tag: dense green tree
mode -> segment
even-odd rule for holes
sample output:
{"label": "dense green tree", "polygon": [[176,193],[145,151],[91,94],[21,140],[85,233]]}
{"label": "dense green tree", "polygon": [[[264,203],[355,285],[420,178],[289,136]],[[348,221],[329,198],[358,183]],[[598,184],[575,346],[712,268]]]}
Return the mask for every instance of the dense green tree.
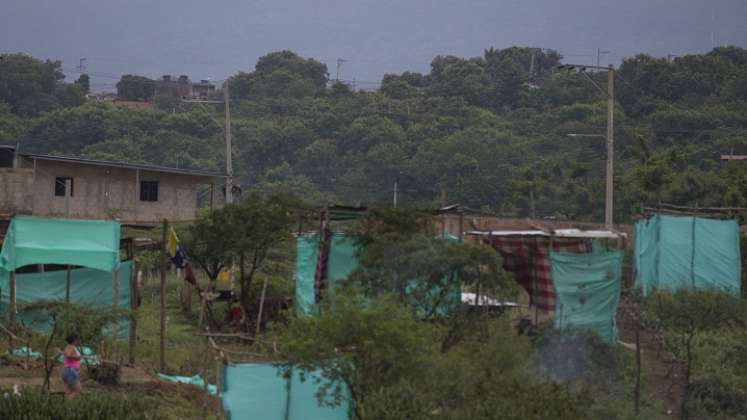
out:
{"label": "dense green tree", "polygon": [[[704,337],[720,330],[727,331],[742,331],[747,323],[747,308],[739,298],[717,291],[702,291],[680,290],[674,293],[665,291],[655,292],[645,299],[643,307],[644,321],[662,335],[664,347],[675,356],[676,360],[683,364],[684,378],[681,402],[681,419],[687,419],[694,415],[710,417],[709,413],[692,413],[693,383],[698,377],[702,377],[703,373],[697,371],[698,362],[697,357],[704,355],[697,352],[698,347]],[[744,407],[747,402],[747,398],[742,397],[741,402],[735,402],[737,407]],[[710,415],[723,414],[719,410]],[[708,397],[700,395],[699,398]]]}
{"label": "dense green tree", "polygon": [[[605,146],[599,138],[568,138],[568,133],[604,134],[607,115],[605,97],[591,81],[605,89],[606,72],[574,73],[555,69],[562,57],[552,51],[516,47],[486,50],[481,57],[466,59],[448,56],[434,57],[429,73],[387,74],[378,91],[355,90],[343,83],[328,84],[325,64],[284,50],[261,57],[254,71],[236,74],[229,81],[232,99],[232,130],[234,137],[234,168],[239,181],[256,190],[306,192],[305,199],[353,204],[391,201],[395,181],[401,202],[434,206],[445,200],[509,216],[526,217],[532,213],[532,200],[536,216],[600,221],[603,212]],[[718,158],[723,153],[747,154],[744,134],[747,130],[744,49],[724,46],[705,54],[666,59],[642,55],[626,58],[621,64],[616,79],[616,221],[627,221],[641,205],[659,201],[685,205],[736,205],[747,200],[743,186],[744,164],[722,165]],[[0,107],[0,139],[7,144],[21,143],[26,150],[143,161],[174,166],[219,169],[224,166],[222,106],[197,107],[179,102],[175,95],[158,95],[155,110],[116,109],[99,104],[78,105],[84,100],[84,83],[63,84],[58,64],[10,54],[0,75],[6,108]],[[152,82],[132,75],[122,78],[133,99],[153,98]],[[534,189],[525,182],[527,170],[536,174]]]}
{"label": "dense green tree", "polygon": [[134,101],[152,101],[155,95],[156,85],[155,81],[144,76],[132,75],[127,74],[122,76],[116,85],[118,97],[125,100]]}
{"label": "dense green tree", "polygon": [[304,59],[292,51],[285,51],[275,52],[260,57],[255,67],[255,71],[250,73],[240,73],[228,81],[233,96],[245,98],[250,97],[291,97],[298,98],[316,95],[324,90],[328,81],[329,74],[326,65],[313,59]]}
{"label": "dense green tree", "polygon": [[76,85],[65,84],[60,61],[41,61],[24,54],[0,54],[0,102],[5,102],[10,105],[13,112],[24,117],[35,116],[62,106],[76,106],[82,103],[85,90]]}
{"label": "dense green tree", "polygon": [[83,73],[79,77],[75,82],[75,84],[79,86],[82,90],[84,94],[86,94],[90,93],[90,78],[88,74]]}
{"label": "dense green tree", "polygon": [[[443,352],[440,345],[443,330],[436,324],[418,322],[395,297],[383,295],[370,299],[345,288],[327,296],[319,316],[292,319],[287,328],[278,326],[277,332],[286,371],[302,371],[307,380],[319,383],[320,391],[317,396],[322,404],[335,406],[348,396],[351,400],[353,417],[358,420],[388,418],[429,419],[499,418],[512,419],[536,418],[577,419],[587,418],[588,399],[572,394],[566,387],[531,376],[528,372],[529,341],[522,337],[517,337],[506,322],[491,320],[477,320],[471,324],[465,340]],[[310,376],[316,370],[321,370],[321,377]]]}

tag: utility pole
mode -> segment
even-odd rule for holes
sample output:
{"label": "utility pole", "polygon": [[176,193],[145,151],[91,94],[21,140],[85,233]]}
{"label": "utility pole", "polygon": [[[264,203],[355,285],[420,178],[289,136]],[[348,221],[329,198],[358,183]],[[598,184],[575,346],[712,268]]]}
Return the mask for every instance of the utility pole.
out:
{"label": "utility pole", "polygon": [[532,49],[531,52],[531,57],[529,73],[529,77],[530,81],[534,81],[534,77],[535,59],[535,55],[536,49]]}
{"label": "utility pole", "polygon": [[607,146],[606,195],[605,200],[605,225],[607,229],[613,229],[613,204],[614,172],[614,69],[612,65],[608,65],[608,72],[607,97],[608,107],[607,130],[606,138]]}
{"label": "utility pole", "polygon": [[347,62],[347,60],[345,59],[339,58],[337,59],[336,76],[336,81],[338,81],[339,83],[340,78],[341,68],[343,63]]}
{"label": "utility pole", "polygon": [[225,135],[226,157],[226,172],[227,176],[226,181],[226,203],[233,203],[233,181],[232,158],[232,147],[231,130],[230,109],[229,81],[225,80],[223,88],[224,92],[225,116]]}
{"label": "utility pole", "polygon": [[[232,144],[231,129],[230,106],[229,81],[227,79],[223,85],[224,100],[182,100],[183,103],[194,103],[198,104],[212,121],[221,128],[224,134],[226,151],[226,194],[226,203],[233,203],[233,181],[232,158]],[[222,102],[225,107],[225,126],[222,126],[218,120],[205,108],[204,104],[221,104]]]}
{"label": "utility pole", "polygon": [[596,65],[597,67],[601,67],[601,56],[610,53],[610,51],[604,51],[599,48],[597,48],[597,61]]}
{"label": "utility pole", "polygon": [[[607,106],[608,110],[606,135],[596,134],[567,134],[571,137],[605,137],[607,145],[606,180],[605,199],[605,226],[608,230],[613,228],[614,178],[614,82],[615,72],[614,68],[611,64],[606,67],[586,66],[575,64],[558,65],[558,70],[566,70],[581,69],[581,73],[599,90],[607,96]],[[607,70],[608,80],[606,93],[585,71],[588,67],[598,70]]]}

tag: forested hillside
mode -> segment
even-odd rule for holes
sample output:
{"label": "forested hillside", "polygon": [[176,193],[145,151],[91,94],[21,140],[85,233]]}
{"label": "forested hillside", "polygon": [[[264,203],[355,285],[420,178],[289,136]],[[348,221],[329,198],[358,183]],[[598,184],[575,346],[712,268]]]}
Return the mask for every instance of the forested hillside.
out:
{"label": "forested hillside", "polygon": [[[234,168],[244,190],[295,192],[310,203],[333,202],[352,204],[391,201],[396,180],[401,204],[435,205],[444,199],[496,214],[523,217],[532,215],[532,196],[536,216],[601,221],[603,213],[605,144],[603,138],[567,136],[571,134],[604,134],[606,122],[606,98],[591,81],[605,89],[607,73],[558,71],[562,58],[557,53],[526,48],[490,49],[476,58],[434,57],[429,74],[406,73],[385,75],[377,91],[362,91],[331,79],[326,65],[285,50],[261,57],[254,71],[240,72],[230,78]],[[719,206],[747,206],[747,162],[721,163],[720,154],[747,154],[747,50],[723,46],[703,55],[684,56],[670,60],[642,55],[628,58],[620,65],[615,82],[616,222],[626,222],[641,204],[661,202],[684,205]],[[149,87],[148,78],[124,77],[123,82],[145,84],[141,92],[152,92],[155,110],[133,110],[84,99],[89,84],[85,76],[72,83],[64,83],[59,62],[43,62],[24,55],[3,55],[0,61],[0,144],[20,143],[23,150],[118,160],[140,161],[173,166],[218,169],[223,168],[223,105],[190,105]]]}

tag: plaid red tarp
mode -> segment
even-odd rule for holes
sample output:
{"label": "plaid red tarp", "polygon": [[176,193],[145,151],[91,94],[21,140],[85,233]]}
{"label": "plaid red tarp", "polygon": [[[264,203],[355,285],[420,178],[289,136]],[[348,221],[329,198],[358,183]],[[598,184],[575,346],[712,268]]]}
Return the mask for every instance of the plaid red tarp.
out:
{"label": "plaid red tarp", "polygon": [[[538,309],[554,313],[555,305],[555,294],[552,280],[549,254],[551,241],[546,237],[490,237],[490,243],[501,255],[504,262],[504,269],[512,273],[519,284],[526,290],[530,297],[530,303],[534,304]],[[552,240],[553,252],[571,252],[582,253],[591,252],[591,244],[590,240],[568,239],[560,239],[556,238]]]}
{"label": "plaid red tarp", "polygon": [[326,288],[328,264],[330,251],[330,243],[332,238],[332,234],[330,230],[324,229],[320,239],[318,256],[317,260],[314,285],[315,297],[315,303],[319,303],[321,300],[322,291]]}

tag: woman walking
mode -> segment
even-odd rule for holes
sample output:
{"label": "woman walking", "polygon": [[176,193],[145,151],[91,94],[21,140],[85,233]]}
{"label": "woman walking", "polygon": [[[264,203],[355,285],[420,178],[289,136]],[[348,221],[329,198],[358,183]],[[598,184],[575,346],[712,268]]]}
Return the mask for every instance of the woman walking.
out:
{"label": "woman walking", "polygon": [[69,335],[66,339],[67,344],[63,353],[64,357],[62,375],[62,380],[66,387],[66,391],[68,399],[73,400],[81,390],[80,379],[80,361],[82,357],[76,347],[76,339],[75,335]]}

